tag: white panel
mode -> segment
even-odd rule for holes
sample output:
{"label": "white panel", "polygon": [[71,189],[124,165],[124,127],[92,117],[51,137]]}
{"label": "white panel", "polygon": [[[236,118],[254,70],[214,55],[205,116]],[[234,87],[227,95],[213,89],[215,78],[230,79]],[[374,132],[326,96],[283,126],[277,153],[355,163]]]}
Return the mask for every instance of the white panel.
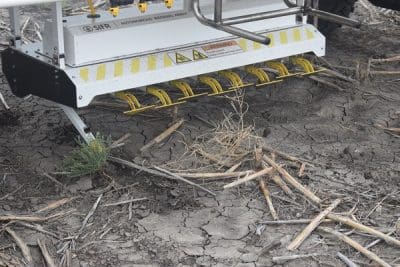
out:
{"label": "white panel", "polygon": [[[160,19],[161,15],[153,15],[156,11],[164,16],[174,14],[179,11],[172,12],[165,8],[163,4],[149,5],[149,13],[141,14],[135,9],[128,9],[132,13],[128,19],[126,13],[122,14],[123,19],[111,19],[108,14],[99,20],[93,21],[85,17],[80,17],[80,25],[75,17],[67,21],[65,29],[66,51],[66,63],[71,66],[80,66],[102,61],[142,54],[151,53],[162,49],[170,50],[176,47],[190,46],[198,43],[211,42],[216,40],[231,37],[227,33],[205,26],[198,22],[192,13],[187,14],[180,12],[178,17]],[[285,8],[285,4],[280,0],[248,0],[244,1],[230,0],[224,7],[224,15],[228,17],[274,10]],[[252,31],[264,31],[295,26],[296,22],[295,15],[267,20],[248,23],[237,26]],[[209,5],[203,8],[205,13],[213,13]],[[177,0],[178,8],[182,7]]]}
{"label": "white panel", "polygon": [[[176,52],[185,54],[185,49],[172,51],[140,57],[91,65],[86,67],[72,68],[67,68],[66,71],[68,75],[76,85],[77,89],[77,107],[83,107],[89,105],[92,100],[95,96],[119,91],[126,90],[193,76],[224,70],[286,57],[311,52],[319,56],[325,55],[325,37],[320,33],[311,25],[306,25],[302,26],[269,33],[274,36],[274,44],[270,46],[266,46],[246,40],[240,38],[231,40],[240,44],[247,42],[246,47],[241,51],[234,54],[222,55],[198,61],[193,61],[182,64],[177,64],[174,62],[167,67],[164,66],[163,58],[165,54],[169,55]],[[132,60],[139,60],[140,68],[137,72],[132,71]],[[98,78],[98,71],[100,66],[105,67],[105,73],[101,79]],[[294,35],[296,28],[300,34],[300,38],[295,38]],[[116,64],[120,64],[120,74],[115,74],[117,69]],[[153,57],[153,66],[149,66],[149,57]],[[281,33],[285,33],[286,38],[282,39]],[[191,49],[199,50],[199,47],[195,46]]]}

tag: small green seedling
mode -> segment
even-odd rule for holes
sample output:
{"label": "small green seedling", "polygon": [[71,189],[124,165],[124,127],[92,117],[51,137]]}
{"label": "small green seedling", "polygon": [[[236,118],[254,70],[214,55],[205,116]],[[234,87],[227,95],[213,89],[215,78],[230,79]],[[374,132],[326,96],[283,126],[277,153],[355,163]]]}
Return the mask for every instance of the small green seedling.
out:
{"label": "small green seedling", "polygon": [[88,144],[80,140],[78,140],[79,147],[73,151],[70,155],[65,158],[63,164],[64,171],[68,173],[68,176],[73,177],[78,177],[86,175],[90,175],[103,170],[105,168],[110,151],[109,144],[110,144],[110,140],[104,137],[99,134],[97,134],[94,140],[89,143]]}

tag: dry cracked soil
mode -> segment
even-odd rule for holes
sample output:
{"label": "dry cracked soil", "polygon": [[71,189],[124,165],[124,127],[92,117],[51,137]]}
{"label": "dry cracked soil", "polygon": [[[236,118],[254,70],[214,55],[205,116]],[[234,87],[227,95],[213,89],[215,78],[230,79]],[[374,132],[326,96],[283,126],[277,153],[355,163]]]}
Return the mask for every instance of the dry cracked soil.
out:
{"label": "dry cracked soil", "polygon": [[[286,246],[304,226],[298,225],[262,225],[261,221],[272,220],[264,199],[256,184],[251,182],[231,190],[222,190],[222,185],[228,181],[195,181],[215,191],[217,196],[210,196],[189,186],[110,163],[105,170],[109,177],[102,174],[78,178],[71,178],[54,173],[60,170],[63,158],[75,148],[77,134],[59,108],[52,103],[35,97],[20,99],[12,95],[2,73],[0,89],[11,108],[10,112],[0,108],[0,215],[13,214],[28,214],[43,215],[69,211],[66,215],[39,223],[50,234],[31,229],[16,222],[10,225],[31,249],[35,266],[45,266],[37,244],[38,238],[45,241],[52,257],[59,263],[61,259],[73,266],[222,266],[346,266],[336,256],[337,251],[343,253],[361,266],[378,266],[338,240],[318,231],[314,232],[294,254],[316,254],[311,257],[283,262],[274,262],[273,257],[289,255]],[[279,84],[256,90],[249,88],[245,98],[250,107],[244,119],[246,124],[253,125],[268,144],[282,151],[308,160],[315,165],[306,169],[306,176],[297,178],[323,199],[344,198],[339,210],[345,212],[355,206],[354,216],[363,223],[385,231],[392,231],[400,216],[400,136],[377,127],[376,124],[400,128],[400,75],[366,75],[368,60],[372,58],[386,58],[400,54],[400,29],[396,15],[376,17],[380,22],[359,30],[344,27],[335,31],[329,38],[326,59],[331,67],[357,81],[349,82],[322,76],[335,84],[337,88],[305,78],[294,78]],[[210,124],[223,119],[223,114],[231,112],[229,101],[222,97],[201,99],[179,107],[177,116],[186,120],[178,132],[145,154],[141,154],[139,149],[165,129],[173,119],[169,110],[129,117],[116,108],[92,107],[79,111],[93,131],[108,135],[115,140],[127,133],[132,134],[124,146],[113,151],[114,155],[137,162],[149,161],[160,165],[179,158],[186,149],[183,140],[187,142],[210,130]],[[283,220],[311,218],[319,211],[298,193],[293,201],[271,183],[270,190],[279,218]],[[7,233],[3,221],[0,230],[0,253],[22,262],[24,258]],[[397,247],[381,242],[370,249],[387,262],[399,263],[400,251]],[[60,198],[74,198],[54,211],[38,213],[39,209]],[[399,61],[374,65],[373,71],[400,71]],[[122,199],[144,197],[148,199],[129,205],[105,206]],[[83,221],[100,194],[101,202],[85,227],[80,231]],[[350,236],[364,245],[374,241],[373,237],[357,232]],[[359,5],[354,16],[368,21],[368,10]],[[60,181],[61,185],[46,177],[43,173],[50,173]],[[26,10],[25,16],[37,16],[37,10]],[[79,239],[70,239],[79,231]],[[3,21],[8,17],[2,12]]]}

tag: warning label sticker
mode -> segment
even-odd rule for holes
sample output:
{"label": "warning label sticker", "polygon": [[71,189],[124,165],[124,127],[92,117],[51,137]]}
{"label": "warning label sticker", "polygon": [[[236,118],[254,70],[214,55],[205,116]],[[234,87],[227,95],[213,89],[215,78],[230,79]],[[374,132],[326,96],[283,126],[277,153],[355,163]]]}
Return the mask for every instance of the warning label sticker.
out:
{"label": "warning label sticker", "polygon": [[228,41],[202,46],[202,50],[209,56],[207,57],[217,57],[234,54],[240,53],[245,51],[240,47],[240,46],[237,41],[231,40],[233,41]]}
{"label": "warning label sticker", "polygon": [[226,41],[224,42],[216,43],[212,44],[185,50],[174,52],[168,53],[169,57],[172,59],[175,64],[180,64],[199,61],[204,60],[211,58],[219,57],[245,52],[240,46],[237,41]]}
{"label": "warning label sticker", "polygon": [[193,49],[193,60],[196,61],[204,59],[207,59],[208,57],[208,56],[201,52],[195,49]]}
{"label": "warning label sticker", "polygon": [[190,62],[193,60],[181,53],[176,52],[175,55],[175,62],[178,64]]}
{"label": "warning label sticker", "polygon": [[189,49],[181,51],[168,53],[169,57],[172,59],[175,64],[180,64],[203,60],[209,58],[209,57],[202,48],[196,48],[194,49]]}

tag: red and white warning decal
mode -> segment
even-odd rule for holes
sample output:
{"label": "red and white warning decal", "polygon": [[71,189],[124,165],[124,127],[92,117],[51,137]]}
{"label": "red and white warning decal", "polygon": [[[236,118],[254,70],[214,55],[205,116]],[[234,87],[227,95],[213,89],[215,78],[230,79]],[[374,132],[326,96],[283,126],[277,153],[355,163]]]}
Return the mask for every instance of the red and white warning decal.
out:
{"label": "red and white warning decal", "polygon": [[220,57],[240,53],[245,51],[239,46],[238,42],[234,41],[225,41],[222,42],[206,45],[199,47],[173,52],[168,53],[168,55],[175,64],[180,64],[194,62],[203,60],[211,58]]}
{"label": "red and white warning decal", "polygon": [[209,57],[218,57],[240,53],[245,51],[240,47],[240,46],[237,41],[231,40],[233,41],[228,41],[217,43],[202,46],[202,48]]}

